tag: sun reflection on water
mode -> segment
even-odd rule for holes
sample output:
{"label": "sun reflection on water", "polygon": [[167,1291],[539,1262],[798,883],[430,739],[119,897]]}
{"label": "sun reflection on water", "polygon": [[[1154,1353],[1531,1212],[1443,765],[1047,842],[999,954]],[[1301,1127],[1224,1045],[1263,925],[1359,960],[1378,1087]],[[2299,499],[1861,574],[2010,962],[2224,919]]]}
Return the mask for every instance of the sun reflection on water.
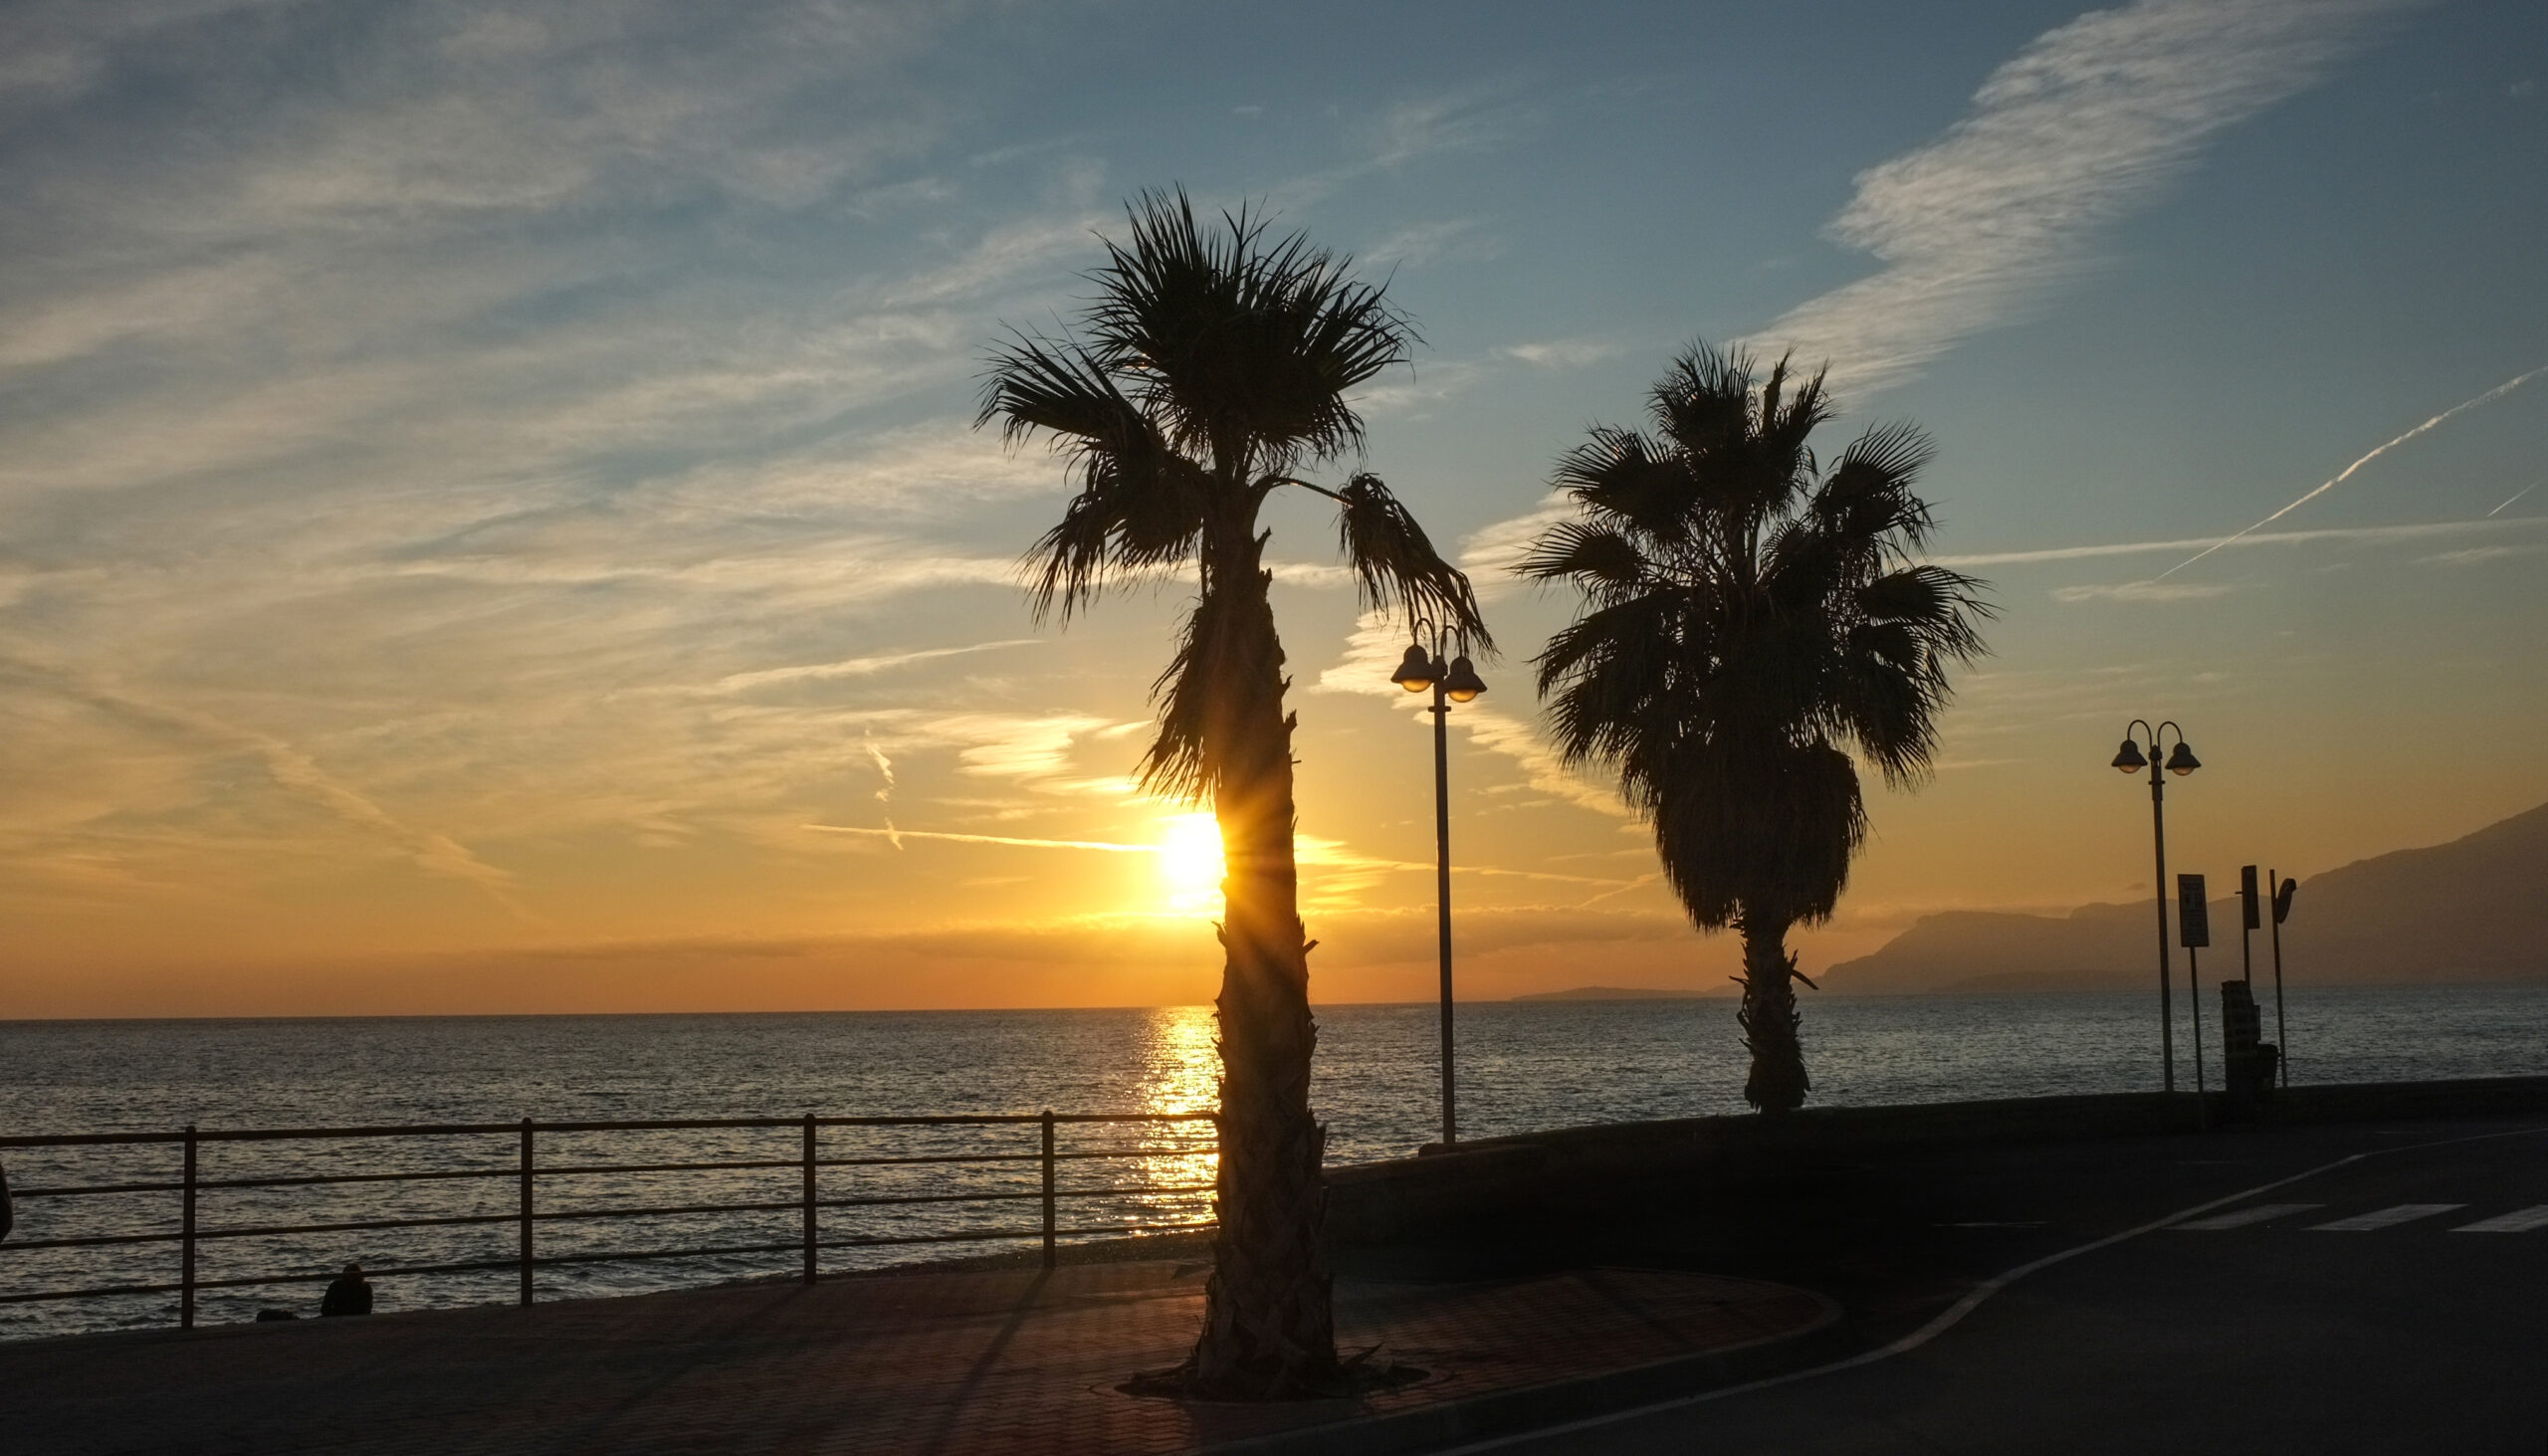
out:
{"label": "sun reflection on water", "polygon": [[[1154,1113],[1205,1112],[1216,1108],[1219,1073],[1215,1013],[1211,1006],[1176,1006],[1152,1009],[1141,1054],[1140,1107]],[[1216,1178],[1218,1160],[1210,1123],[1153,1124],[1143,1137],[1151,1154],[1140,1159],[1135,1177],[1148,1186],[1208,1185]],[[1212,1216],[1208,1187],[1194,1191],[1157,1195],[1146,1215],[1159,1222],[1205,1222]]]}

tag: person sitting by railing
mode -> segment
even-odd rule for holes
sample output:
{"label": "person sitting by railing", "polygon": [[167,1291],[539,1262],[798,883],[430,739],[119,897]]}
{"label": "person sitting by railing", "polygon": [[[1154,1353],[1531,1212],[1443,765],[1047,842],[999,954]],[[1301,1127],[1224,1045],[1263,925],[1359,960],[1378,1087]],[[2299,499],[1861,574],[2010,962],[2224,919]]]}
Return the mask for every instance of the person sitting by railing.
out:
{"label": "person sitting by railing", "polygon": [[373,1296],[359,1262],[347,1264],[343,1273],[328,1285],[322,1298],[319,1314],[323,1317],[368,1315],[372,1312]]}

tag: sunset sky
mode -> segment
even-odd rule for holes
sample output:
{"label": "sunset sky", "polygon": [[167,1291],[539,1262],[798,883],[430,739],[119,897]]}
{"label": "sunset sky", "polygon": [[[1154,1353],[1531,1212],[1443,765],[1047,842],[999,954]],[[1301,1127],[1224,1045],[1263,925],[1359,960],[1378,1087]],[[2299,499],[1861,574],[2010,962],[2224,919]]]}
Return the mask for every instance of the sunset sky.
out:
{"label": "sunset sky", "polygon": [[[2057,908],[2149,894],[2147,795],[2105,765],[2132,717],[2181,721],[2208,767],[2170,790],[2172,869],[2299,873],[2461,834],[2548,798],[2548,35],[2535,0],[1929,5],[645,3],[17,0],[0,29],[0,1016],[1152,1004],[1207,1000],[1217,983],[1209,829],[1129,784],[1182,592],[1109,598],[1064,631],[1031,622],[1014,563],[1065,500],[1061,466],[970,429],[981,362],[1003,323],[1059,328],[1132,192],[1180,182],[1211,206],[1256,202],[1387,279],[1425,345],[1361,401],[1377,470],[1475,573],[1506,655],[1452,723],[1463,992],[1486,998],[1594,982],[1724,988],[1735,947],[1694,934],[1657,883],[1650,839],[1601,783],[1561,772],[1537,735],[1527,661],[1570,608],[1501,569],[1547,515],[1550,463],[1593,422],[1629,422],[1670,351],[1698,336],[1829,363],[1845,409],[1826,446],[1896,417],[1933,432],[1941,554],[1996,583],[1995,655],[1963,678],[1936,779],[1915,796],[1870,790],[1875,833],[1834,924],[1802,939],[1808,974],[1941,908]],[[1279,510],[1277,609],[1292,666],[1314,998],[1366,1002],[1431,994],[1431,779],[1425,720],[1384,678],[1403,640],[1359,624],[1323,513]],[[2257,533],[2176,568],[2460,404]]]}

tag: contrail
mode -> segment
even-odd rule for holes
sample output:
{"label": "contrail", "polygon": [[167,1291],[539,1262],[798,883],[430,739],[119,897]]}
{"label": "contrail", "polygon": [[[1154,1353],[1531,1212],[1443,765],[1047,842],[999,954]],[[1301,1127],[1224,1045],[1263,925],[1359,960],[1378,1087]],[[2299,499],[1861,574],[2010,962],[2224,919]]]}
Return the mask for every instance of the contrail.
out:
{"label": "contrail", "polygon": [[2534,483],[2487,514],[2487,519],[2491,519],[2518,502],[2537,488],[2538,484]]}
{"label": "contrail", "polygon": [[2364,466],[2397,446],[2431,431],[2454,416],[2499,398],[2541,373],[2548,372],[2547,364],[2513,378],[2478,396],[2447,409],[2365,454],[2334,477],[2252,525],[2208,547],[2153,579],[2162,579],[2287,515],[2294,510],[2344,482]]}
{"label": "contrail", "polygon": [[895,776],[891,760],[876,743],[871,729],[865,736],[865,746],[881,775],[882,785],[875,793],[874,798],[887,809],[885,828],[886,836],[898,852],[903,849],[902,841],[890,817],[891,793],[895,785]]}

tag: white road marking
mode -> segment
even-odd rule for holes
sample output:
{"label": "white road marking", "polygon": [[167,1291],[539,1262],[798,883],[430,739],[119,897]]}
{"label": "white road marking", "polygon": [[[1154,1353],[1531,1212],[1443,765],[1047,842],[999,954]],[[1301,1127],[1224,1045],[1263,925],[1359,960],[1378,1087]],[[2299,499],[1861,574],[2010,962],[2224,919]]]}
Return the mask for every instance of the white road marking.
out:
{"label": "white road marking", "polygon": [[2218,1231],[2237,1228],[2322,1207],[2321,1203],[2275,1203],[2258,1205],[2213,1216],[2173,1225],[2177,1230]]}
{"label": "white road marking", "polygon": [[1437,1453],[1441,1456],[1473,1456],[1542,1441],[1866,1366],[1911,1352],[1946,1333],[1996,1293],[2036,1272],[2176,1224],[2183,1220],[2369,1159],[2398,1152],[2548,1133],[2548,1127],[2534,1127],[2380,1148],[2352,1154],[2025,1263],[1987,1280],[1920,1329],[1881,1348],[1821,1365],[1582,1418],[1546,1427],[1491,1437]]}
{"label": "white road marking", "polygon": [[2538,1205],[2454,1228],[2450,1232],[2504,1233],[2521,1233],[2548,1226],[2548,1205]]}
{"label": "white road marking", "polygon": [[2382,1229],[2465,1207],[2463,1203],[2407,1203],[2348,1218],[2311,1226],[2313,1231],[2368,1232]]}

